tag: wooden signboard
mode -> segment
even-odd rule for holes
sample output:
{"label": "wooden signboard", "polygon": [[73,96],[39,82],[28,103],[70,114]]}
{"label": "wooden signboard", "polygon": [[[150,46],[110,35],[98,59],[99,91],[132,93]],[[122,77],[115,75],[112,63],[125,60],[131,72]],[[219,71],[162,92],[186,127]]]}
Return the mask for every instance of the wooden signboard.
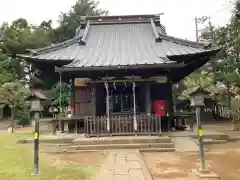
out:
{"label": "wooden signboard", "polygon": [[75,82],[74,83],[76,87],[86,87],[90,80],[89,78],[75,78]]}

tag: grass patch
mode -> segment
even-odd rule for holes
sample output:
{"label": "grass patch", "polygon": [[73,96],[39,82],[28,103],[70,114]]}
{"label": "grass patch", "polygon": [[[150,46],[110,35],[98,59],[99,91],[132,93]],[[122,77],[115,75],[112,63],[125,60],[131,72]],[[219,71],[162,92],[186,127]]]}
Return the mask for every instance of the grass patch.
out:
{"label": "grass patch", "polygon": [[59,163],[57,166],[52,164],[48,156],[41,154],[40,157],[39,167],[40,175],[38,176],[33,176],[33,144],[26,145],[22,145],[16,144],[16,140],[22,137],[31,135],[31,131],[21,131],[13,134],[8,133],[4,132],[0,132],[0,145],[1,143],[0,152],[0,180],[56,180],[86,180],[90,179],[91,173],[90,168],[86,167],[69,164],[63,163],[64,164]]}

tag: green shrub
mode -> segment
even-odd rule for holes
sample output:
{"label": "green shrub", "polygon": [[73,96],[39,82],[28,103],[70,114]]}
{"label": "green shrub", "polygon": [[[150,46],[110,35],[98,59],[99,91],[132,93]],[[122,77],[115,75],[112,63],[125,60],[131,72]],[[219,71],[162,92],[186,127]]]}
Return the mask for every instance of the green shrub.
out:
{"label": "green shrub", "polygon": [[16,111],[16,114],[15,119],[17,124],[20,125],[24,125],[22,126],[29,125],[30,123],[30,112],[29,108],[25,107],[21,107],[20,109],[19,107]]}

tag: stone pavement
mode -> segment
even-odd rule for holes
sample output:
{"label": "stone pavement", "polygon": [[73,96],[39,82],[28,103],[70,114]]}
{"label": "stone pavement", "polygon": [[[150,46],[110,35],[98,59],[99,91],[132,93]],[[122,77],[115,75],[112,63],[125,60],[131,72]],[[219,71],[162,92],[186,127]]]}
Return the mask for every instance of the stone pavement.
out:
{"label": "stone pavement", "polygon": [[152,178],[145,164],[139,151],[137,150],[117,150],[113,151],[109,151],[109,154],[104,163],[101,169],[97,178],[97,180],[152,180]]}
{"label": "stone pavement", "polygon": [[174,145],[175,150],[179,152],[190,152],[199,151],[198,145],[196,143],[191,137],[172,137],[171,140]]}

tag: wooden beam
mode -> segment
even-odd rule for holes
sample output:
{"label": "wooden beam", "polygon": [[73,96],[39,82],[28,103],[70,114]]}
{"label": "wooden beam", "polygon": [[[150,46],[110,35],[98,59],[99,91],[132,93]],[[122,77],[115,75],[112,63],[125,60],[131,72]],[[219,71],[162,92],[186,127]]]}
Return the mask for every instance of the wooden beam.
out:
{"label": "wooden beam", "polygon": [[114,77],[102,77],[101,79],[105,82],[106,81],[110,81],[116,78]]}
{"label": "wooden beam", "polygon": [[[116,79],[108,80],[109,83],[115,83],[113,82],[117,83],[132,82],[134,80],[136,82],[159,82],[161,81],[162,83],[166,83],[159,78],[151,78],[143,79],[139,79],[135,78],[137,79],[123,79],[119,80],[121,79]],[[105,80],[94,80],[88,83],[91,83],[89,84],[94,83],[104,83],[107,81]]]}
{"label": "wooden beam", "polygon": [[107,96],[106,97],[106,107],[107,121],[107,130],[109,133],[110,129],[110,113],[109,108],[110,110],[109,103],[109,92],[108,81],[105,81],[104,83],[106,91]]}
{"label": "wooden beam", "polygon": [[142,77],[140,76],[124,76],[125,79],[138,80],[142,79]]}

